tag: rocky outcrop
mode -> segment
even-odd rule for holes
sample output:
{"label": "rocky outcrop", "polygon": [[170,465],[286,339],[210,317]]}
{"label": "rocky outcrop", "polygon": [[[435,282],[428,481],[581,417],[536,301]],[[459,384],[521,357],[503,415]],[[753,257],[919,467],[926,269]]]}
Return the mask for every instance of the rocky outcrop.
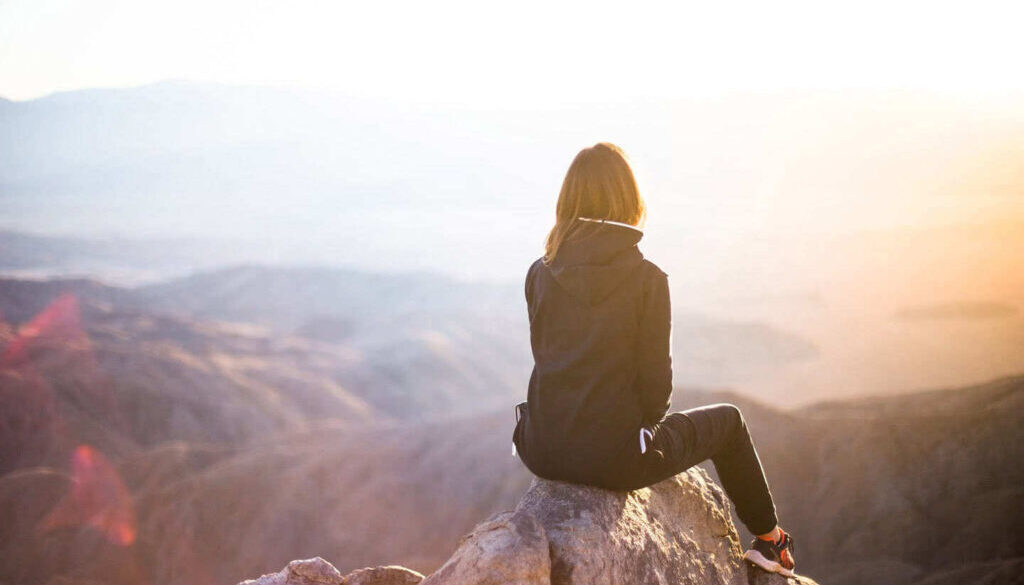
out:
{"label": "rocky outcrop", "polygon": [[700,468],[694,468],[645,489],[622,492],[536,478],[515,509],[492,516],[461,539],[452,557],[436,571],[420,581],[412,571],[394,566],[363,569],[343,576],[322,559],[292,562],[284,571],[244,583],[250,585],[334,585],[412,583],[423,585],[613,585],[626,584],[815,585],[808,577],[787,578],[760,570],[742,560],[742,547],[730,516],[729,503],[720,487]]}
{"label": "rocky outcrop", "polygon": [[265,575],[257,579],[245,581],[239,585],[415,585],[422,581],[424,575],[406,568],[397,566],[388,566],[359,569],[343,577],[333,565],[319,557],[311,559],[291,561],[281,572]]}

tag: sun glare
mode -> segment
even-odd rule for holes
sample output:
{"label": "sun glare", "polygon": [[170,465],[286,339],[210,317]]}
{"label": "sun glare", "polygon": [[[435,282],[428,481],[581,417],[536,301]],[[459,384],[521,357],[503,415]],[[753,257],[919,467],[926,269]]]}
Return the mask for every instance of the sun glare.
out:
{"label": "sun glare", "polygon": [[1024,79],[1014,74],[1022,42],[1016,30],[1024,9],[1018,4],[974,4],[968,13],[956,6],[927,3],[781,3],[740,5],[656,3],[630,7],[597,3],[517,3],[515,11],[477,2],[341,2],[255,3],[236,0],[171,2],[108,0],[83,4],[62,0],[45,3],[17,0],[0,5],[0,95],[21,100],[56,91],[83,87],[136,85],[171,78],[236,83],[266,83],[339,88],[348,93],[407,99],[440,99],[499,105],[700,94],[799,87],[834,88],[908,87],[957,92],[999,93],[1024,88]]}

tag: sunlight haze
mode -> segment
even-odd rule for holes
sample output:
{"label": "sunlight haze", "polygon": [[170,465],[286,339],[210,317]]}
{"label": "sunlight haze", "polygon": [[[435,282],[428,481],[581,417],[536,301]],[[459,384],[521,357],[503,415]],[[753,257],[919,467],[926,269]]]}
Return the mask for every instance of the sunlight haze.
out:
{"label": "sunlight haze", "polygon": [[1020,370],[1024,312],[1024,76],[1019,75],[1021,7],[1015,4],[862,3],[843,7],[820,3],[737,4],[453,3],[18,1],[0,2],[0,95],[17,101],[0,101],[0,267],[13,276],[86,276],[124,285],[152,284],[201,271],[251,264],[279,267],[318,266],[380,274],[425,273],[521,292],[525,270],[541,253],[565,170],[579,148],[607,139],[629,154],[650,211],[640,249],[670,275],[682,353],[675,369],[679,384],[726,385],[806,402],[824,397],[968,383]]}
{"label": "sunlight haze", "polygon": [[874,2],[838,6],[830,3],[666,3],[522,2],[500,9],[482,2],[369,2],[137,1],[9,0],[0,4],[0,96],[25,100],[56,91],[102,86],[133,86],[170,78],[235,83],[293,84],[341,89],[347,94],[488,104],[550,104],[568,101],[711,94],[737,90],[796,88],[911,88],[995,95],[1024,87],[1024,77],[1016,74],[1023,45],[1019,29],[1024,8],[1014,3],[956,3]]}

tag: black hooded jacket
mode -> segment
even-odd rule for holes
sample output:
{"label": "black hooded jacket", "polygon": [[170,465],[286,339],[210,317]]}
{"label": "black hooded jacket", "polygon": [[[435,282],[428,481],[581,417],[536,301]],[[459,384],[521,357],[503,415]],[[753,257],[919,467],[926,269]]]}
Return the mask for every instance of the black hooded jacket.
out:
{"label": "black hooded jacket", "polygon": [[528,269],[525,288],[535,364],[530,378],[525,412],[517,424],[513,436],[518,454],[526,466],[537,476],[616,489],[634,489],[645,474],[639,439],[640,429],[661,421],[668,409],[672,386],[671,353],[671,315],[667,274],[643,256],[637,245],[643,234],[638,228],[578,219],[549,267],[538,258]]}

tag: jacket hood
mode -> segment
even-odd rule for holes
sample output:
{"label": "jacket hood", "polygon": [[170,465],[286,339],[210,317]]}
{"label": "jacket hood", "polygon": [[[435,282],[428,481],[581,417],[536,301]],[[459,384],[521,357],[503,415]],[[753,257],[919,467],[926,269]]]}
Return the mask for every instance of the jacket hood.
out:
{"label": "jacket hood", "polygon": [[563,242],[549,267],[554,280],[573,297],[591,306],[597,305],[611,294],[634,269],[642,263],[644,257],[637,246],[643,235],[642,230],[618,224],[576,219],[573,231]]}

